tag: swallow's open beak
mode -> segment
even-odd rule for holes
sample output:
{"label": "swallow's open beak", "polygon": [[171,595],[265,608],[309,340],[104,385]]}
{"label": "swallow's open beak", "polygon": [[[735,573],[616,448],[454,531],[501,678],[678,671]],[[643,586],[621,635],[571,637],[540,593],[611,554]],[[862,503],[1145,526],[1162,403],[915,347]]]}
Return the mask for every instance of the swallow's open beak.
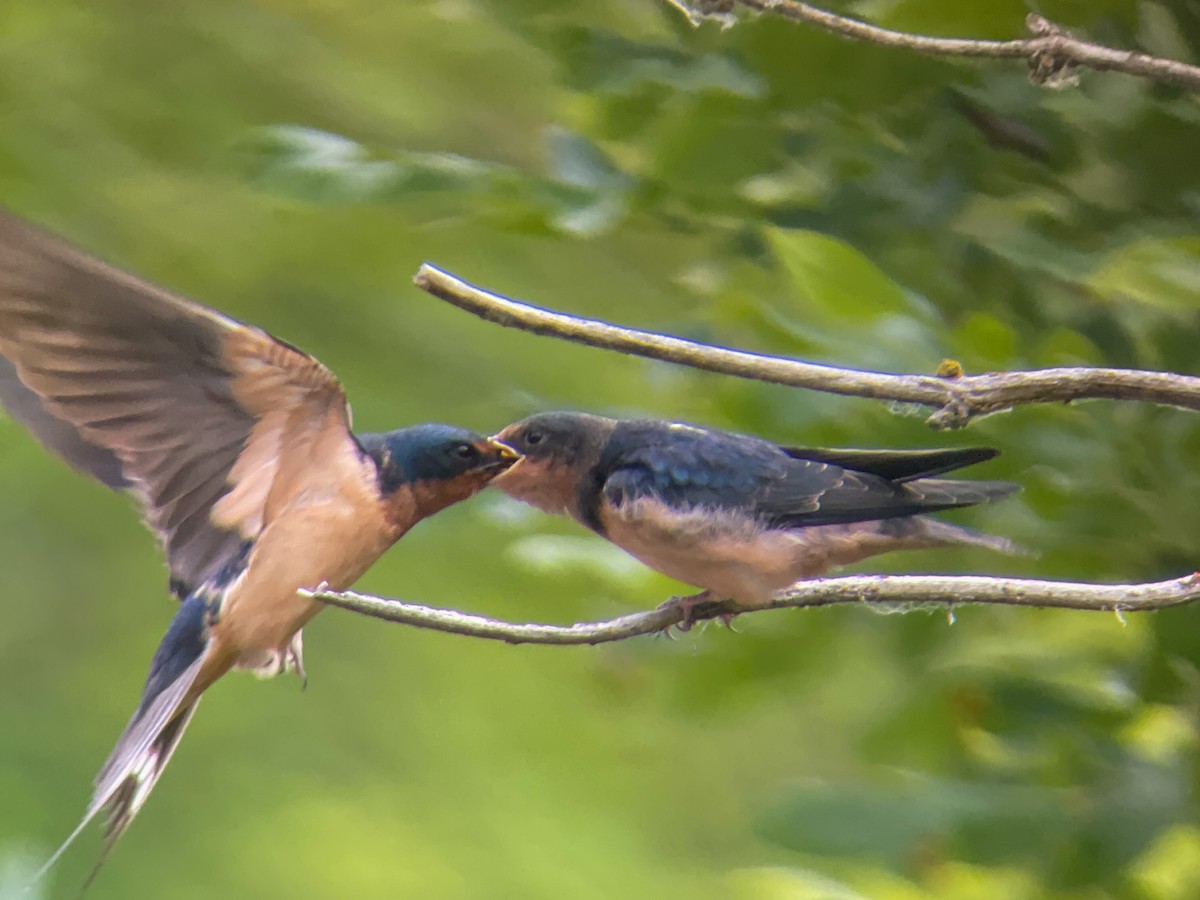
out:
{"label": "swallow's open beak", "polygon": [[486,438],[483,445],[490,455],[494,456],[494,461],[488,465],[488,469],[498,469],[502,471],[506,470],[522,458],[522,454],[511,447],[493,438]]}

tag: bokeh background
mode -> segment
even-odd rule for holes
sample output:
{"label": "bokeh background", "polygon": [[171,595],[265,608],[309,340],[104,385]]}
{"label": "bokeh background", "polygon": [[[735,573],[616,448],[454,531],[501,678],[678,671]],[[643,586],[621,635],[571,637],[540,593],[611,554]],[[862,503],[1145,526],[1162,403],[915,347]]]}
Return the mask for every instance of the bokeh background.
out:
{"label": "bokeh background", "polygon": [[[425,259],[492,288],[559,309],[748,349],[884,370],[930,372],[947,356],[971,370],[1088,364],[1198,371],[1200,112],[1195,96],[1116,75],[1084,74],[1076,90],[1033,88],[1018,65],[920,59],[767,18],[694,29],[670,6],[650,0],[494,0],[151,3],[134,0],[7,0],[0,11],[0,200],[120,265],[261,326],[315,353],[343,377],[364,430],[438,419],[490,430],[542,407],[657,415],[761,433],[787,443],[860,446],[997,445],[1005,455],[977,473],[1022,481],[1022,497],[958,517],[1036,550],[1028,559],[959,551],[883,558],[872,570],[1006,573],[1103,581],[1158,579],[1198,567],[1200,418],[1177,411],[1101,403],[1022,409],[947,435],[929,431],[919,411],[700,374],[502,330],[438,303],[409,284]],[[1200,896],[1199,609],[1135,617],[1012,609],[900,610],[841,608],[744,616],[734,632],[719,627],[600,648],[515,648],[402,628],[329,610],[306,631],[310,685],[232,676],[212,691],[163,781],[92,890],[100,898],[783,898],[1185,900]],[[74,474],[0,417],[0,894],[7,898],[78,820],[94,774],[135,703],[151,654],[173,611],[157,550],[128,502]],[[359,584],[365,590],[522,621],[578,622],[644,609],[681,590],[574,527],[486,494],[419,527]],[[1044,0],[1040,12],[1106,42],[1196,61],[1200,15],[1194,2]],[[1016,0],[865,0],[836,7],[886,25],[954,36],[1017,37],[1027,6]],[[42,897],[73,896],[100,843],[93,828],[42,885]]]}

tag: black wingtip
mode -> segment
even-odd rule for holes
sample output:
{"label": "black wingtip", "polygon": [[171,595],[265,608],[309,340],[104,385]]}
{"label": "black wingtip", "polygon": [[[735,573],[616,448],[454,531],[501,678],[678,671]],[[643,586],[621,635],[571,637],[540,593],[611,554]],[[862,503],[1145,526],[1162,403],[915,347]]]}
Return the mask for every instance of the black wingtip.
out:
{"label": "black wingtip", "polygon": [[811,460],[877,476],[898,483],[933,477],[955,470],[993,459],[1001,453],[998,449],[987,447],[964,447],[908,450],[878,450],[811,448],[782,448],[793,458]]}

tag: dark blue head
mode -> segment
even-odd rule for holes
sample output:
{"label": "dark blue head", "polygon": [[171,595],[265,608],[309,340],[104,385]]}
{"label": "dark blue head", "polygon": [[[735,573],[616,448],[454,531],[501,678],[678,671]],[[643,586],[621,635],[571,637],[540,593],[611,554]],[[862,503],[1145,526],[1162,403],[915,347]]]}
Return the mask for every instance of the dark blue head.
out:
{"label": "dark blue head", "polygon": [[[455,488],[471,488],[464,496],[469,496],[512,465],[520,456],[510,448],[469,430],[453,426],[437,424],[422,424],[382,434],[365,434],[358,436],[360,444],[375,463],[379,473],[380,494],[386,496],[403,487],[444,485],[449,493],[459,493]],[[464,497],[456,496],[448,502]]]}

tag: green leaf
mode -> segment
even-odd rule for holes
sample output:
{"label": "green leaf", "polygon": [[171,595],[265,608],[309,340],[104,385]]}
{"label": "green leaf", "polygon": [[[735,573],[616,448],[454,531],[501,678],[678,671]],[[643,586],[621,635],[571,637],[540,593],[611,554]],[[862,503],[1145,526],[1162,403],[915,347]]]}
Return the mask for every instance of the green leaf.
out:
{"label": "green leaf", "polygon": [[1193,309],[1200,306],[1200,235],[1173,238],[1145,238],[1134,242],[1113,253],[1086,279],[1086,283],[1102,297],[1111,300],[1131,299],[1144,304],[1179,309]]}
{"label": "green leaf", "polygon": [[763,819],[763,832],[771,839],[795,851],[836,856],[855,856],[879,859],[898,867],[925,842],[945,842],[970,824],[1007,822],[1005,840],[1028,851],[1034,849],[1047,829],[1058,830],[1070,820],[1061,803],[1051,792],[1031,787],[945,781],[907,773],[895,773],[890,780],[872,783],[815,783],[796,788]]}
{"label": "green leaf", "polygon": [[395,152],[389,155],[376,154],[352,140],[315,129],[292,125],[277,125],[252,131],[236,148],[245,176],[260,187],[311,202],[398,201],[421,194],[488,193],[512,173],[505,167],[453,154]]}
{"label": "green leaf", "polygon": [[579,134],[560,128],[551,128],[548,139],[554,181],[569,190],[560,193],[549,214],[551,224],[560,230],[581,237],[595,236],[609,229],[624,216],[628,208],[627,192],[632,181],[615,166],[599,147]]}
{"label": "green leaf", "polygon": [[811,231],[796,231],[771,228],[766,231],[770,244],[789,277],[796,297],[830,315],[853,321],[862,321],[909,310],[910,303],[903,289],[891,280],[862,253],[853,247],[831,236]]}
{"label": "green leaf", "polygon": [[557,37],[565,49],[563,60],[573,85],[587,93],[627,94],[665,87],[681,93],[722,92],[749,98],[762,97],[767,88],[765,81],[725,54],[699,54],[660,44],[631,40],[606,30],[585,28],[567,28]]}
{"label": "green leaf", "polygon": [[[1184,818],[1187,805],[1183,773],[1178,767],[1154,766],[1126,756],[1088,783],[1063,788],[997,781],[954,781],[901,772],[869,783],[809,783],[794,788],[760,818],[760,830],[768,839],[797,852],[880,860],[900,870],[925,847],[933,846],[954,857],[988,865],[1010,864],[1039,857],[1058,845],[1060,869],[1055,876],[1065,884],[1099,884],[1112,877],[1148,845],[1156,834]],[[1060,852],[1071,845],[1076,856]]]}
{"label": "green leaf", "polygon": [[346,138],[315,129],[294,125],[279,125],[257,130],[239,142],[235,150],[245,177],[260,187],[302,200],[322,203],[367,200],[393,186],[402,172],[394,161],[374,160],[360,144]]}

